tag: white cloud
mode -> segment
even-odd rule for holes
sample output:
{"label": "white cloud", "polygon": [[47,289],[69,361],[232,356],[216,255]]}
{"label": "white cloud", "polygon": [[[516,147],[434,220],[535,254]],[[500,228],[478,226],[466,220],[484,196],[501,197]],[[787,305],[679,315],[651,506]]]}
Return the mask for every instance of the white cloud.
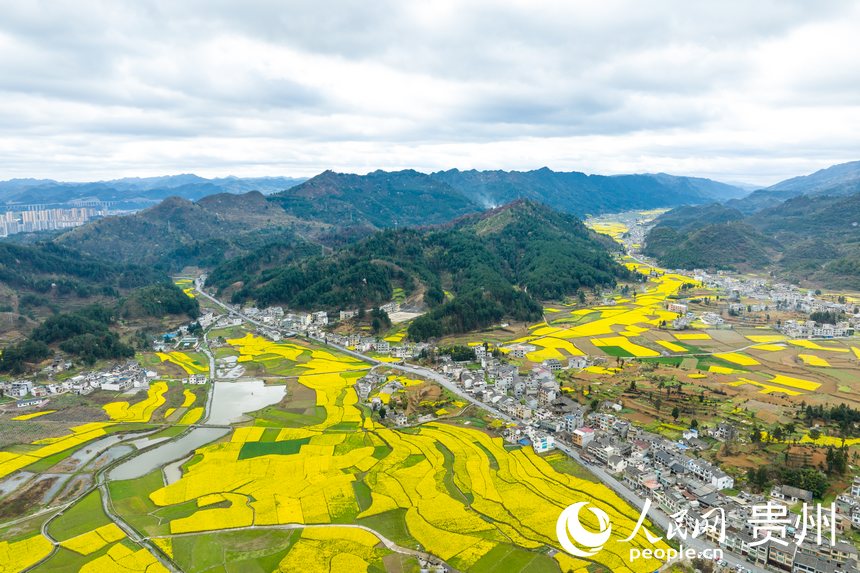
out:
{"label": "white cloud", "polygon": [[676,0],[522,1],[310,2],[164,2],[1,2],[0,37],[0,175],[88,179],[194,171],[203,175],[313,174],[327,168],[361,172],[381,168],[550,168],[608,173],[667,171],[764,184],[860,156],[855,134],[860,126],[860,64],[860,9],[845,2]]}

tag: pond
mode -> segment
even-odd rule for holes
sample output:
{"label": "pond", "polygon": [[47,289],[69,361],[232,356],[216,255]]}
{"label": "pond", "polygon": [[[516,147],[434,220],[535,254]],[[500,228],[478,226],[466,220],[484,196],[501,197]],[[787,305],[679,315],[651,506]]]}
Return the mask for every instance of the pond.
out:
{"label": "pond", "polygon": [[[262,380],[251,380],[236,382],[218,381],[215,385],[209,418],[205,423],[211,425],[228,425],[248,419],[245,413],[255,411],[279,402],[285,394],[286,386],[266,386]],[[199,427],[193,429],[179,438],[162,444],[131,459],[111,470],[109,476],[110,480],[123,480],[139,478],[174,461],[185,459],[197,449],[222,437],[230,432],[229,428]],[[169,469],[171,479],[175,479],[179,464],[173,464]]]}

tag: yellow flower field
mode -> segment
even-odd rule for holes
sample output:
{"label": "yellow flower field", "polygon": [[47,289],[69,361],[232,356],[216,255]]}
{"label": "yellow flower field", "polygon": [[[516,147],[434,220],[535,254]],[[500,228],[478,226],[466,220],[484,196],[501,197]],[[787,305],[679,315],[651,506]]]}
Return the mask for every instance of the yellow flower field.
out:
{"label": "yellow flower field", "polygon": [[618,347],[633,356],[638,357],[655,357],[660,356],[659,352],[633,343],[625,337],[620,336],[597,339],[591,339],[592,344],[598,347],[606,347],[613,346]]}
{"label": "yellow flower field", "polygon": [[152,538],[151,541],[166,555],[172,559],[174,557],[173,548],[172,538],[166,537],[159,537],[157,538]]}
{"label": "yellow flower field", "polygon": [[[577,316],[599,313],[599,318],[579,325],[565,327],[566,317],[550,325],[542,322],[531,326],[529,335],[509,342],[509,344],[529,343],[539,347],[525,356],[534,363],[552,358],[561,359],[571,356],[579,356],[584,354],[576,345],[577,340],[589,340],[597,346],[620,346],[631,355],[639,357],[660,357],[660,352],[629,342],[619,342],[611,345],[594,341],[623,339],[642,335],[666,322],[670,322],[678,317],[677,313],[666,311],[664,305],[668,298],[678,292],[682,286],[693,279],[680,275],[668,273],[657,277],[650,277],[646,290],[635,298],[619,298],[615,304],[571,311],[570,315]],[[647,269],[629,262],[628,267],[647,273]],[[701,333],[690,336],[709,338],[707,334]]]}
{"label": "yellow flower field", "polygon": [[181,407],[186,408],[190,407],[195,401],[196,397],[194,393],[187,389],[184,389],[183,393],[184,399],[183,403],[182,403]]}
{"label": "yellow flower field", "polygon": [[800,359],[807,365],[819,367],[831,367],[830,363],[825,359],[821,357],[815,355],[807,354],[798,354],[798,358]]}
{"label": "yellow flower field", "polygon": [[709,372],[717,374],[734,374],[735,370],[731,368],[713,365],[709,367]]}
{"label": "yellow flower field", "polygon": [[181,367],[188,375],[204,373],[208,373],[209,369],[208,365],[199,364],[186,354],[182,352],[174,351],[167,353],[157,352],[156,355],[160,358],[162,362],[169,362]]}
{"label": "yellow flower field", "polygon": [[688,352],[686,348],[677,344],[667,341],[659,340],[655,342],[662,346],[671,352],[684,353]]}
{"label": "yellow flower field", "polygon": [[151,384],[148,393],[148,397],[144,400],[132,406],[127,402],[123,401],[106,404],[103,408],[106,413],[113,421],[124,422],[148,422],[155,410],[165,403],[164,395],[169,388],[165,382],[159,381]]}
{"label": "yellow flower field", "polygon": [[37,563],[49,555],[53,549],[52,543],[40,534],[15,542],[0,541],[0,573],[17,573],[26,569]]}
{"label": "yellow flower field", "polygon": [[204,407],[197,407],[191,409],[187,411],[179,421],[177,425],[192,425],[197,423],[202,417],[204,413]]}
{"label": "yellow flower field", "polygon": [[94,422],[72,427],[68,435],[34,441],[25,451],[8,452],[0,450],[0,478],[4,477],[42,459],[82,445],[87,442],[106,435],[105,429],[113,426],[118,422],[148,422],[155,410],[164,403],[164,394],[167,390],[167,385],[163,382],[155,382],[150,387],[147,398],[131,407],[127,402],[113,402],[102,407],[111,418],[113,422]]}
{"label": "yellow flower field", "polygon": [[629,231],[628,227],[622,223],[618,222],[589,222],[590,228],[596,232],[607,235],[619,242],[623,235]]}
{"label": "yellow flower field", "polygon": [[751,349],[767,351],[772,352],[781,351],[786,349],[785,345],[777,344],[759,344],[754,346],[750,347]]}
{"label": "yellow flower field", "polygon": [[383,341],[384,340],[393,343],[398,343],[402,342],[406,335],[406,331],[401,331],[394,334],[384,337]]}
{"label": "yellow flower field", "polygon": [[24,414],[11,418],[12,421],[24,421],[32,419],[52,413],[56,412],[56,410],[43,410],[41,411]]}
{"label": "yellow flower field", "polygon": [[126,535],[114,522],[94,530],[61,542],[61,546],[82,555],[88,555],[97,551],[109,544],[124,538]]}
{"label": "yellow flower field", "polygon": [[802,339],[800,340],[788,340],[789,344],[800,347],[812,350],[826,351],[842,353],[846,353],[850,351],[845,348],[824,346],[814,341]]}
{"label": "yellow flower field", "polygon": [[771,378],[770,382],[802,390],[813,391],[817,390],[821,385],[820,383],[783,375],[775,375]]}
{"label": "yellow flower field", "polygon": [[701,332],[695,333],[675,333],[674,335],[677,340],[684,341],[705,340],[709,340],[712,338],[707,333]]}
{"label": "yellow flower field", "polygon": [[594,365],[592,366],[588,366],[582,370],[593,374],[613,375],[617,373],[619,369],[612,369]]}
{"label": "yellow flower field", "polygon": [[[626,558],[629,545],[618,542],[629,534],[639,514],[604,486],[559,473],[529,448],[509,452],[500,438],[492,438],[480,430],[437,423],[419,425],[417,433],[403,433],[380,426],[362,415],[349,371],[366,366],[352,359],[314,348],[307,362],[296,365],[304,372],[297,381],[316,392],[316,404],[326,410],[326,420],[316,425],[281,429],[276,441],[300,440],[291,454],[242,455],[247,445],[262,440],[264,427],[236,428],[230,441],[212,444],[197,451],[203,459],[189,467],[181,479],[151,493],[150,500],[161,508],[195,501],[198,509],[190,515],[170,521],[171,533],[207,531],[256,525],[350,523],[361,516],[380,515],[396,509],[405,510],[405,528],[420,546],[466,572],[496,546],[514,544],[527,549],[556,548],[555,523],[561,510],[577,500],[589,500],[612,516],[614,537],[592,560],[613,571],[654,571],[660,564],[654,560],[636,563],[633,570]],[[376,537],[365,532],[334,528],[308,528],[280,564],[280,571],[362,571],[378,560]],[[360,508],[353,485],[360,479],[371,491],[369,507]],[[555,557],[563,570],[584,568],[590,563],[558,553]],[[474,497],[468,507],[444,485],[444,479],[453,479],[457,489]],[[454,472],[450,472],[438,443],[451,453]],[[632,546],[647,545],[643,537],[635,539]],[[379,456],[379,447],[385,447],[386,454]]]}
{"label": "yellow flower field", "polygon": [[746,338],[752,342],[765,343],[769,343],[786,341],[788,337],[784,335],[747,335]]}
{"label": "yellow flower field", "polygon": [[132,550],[120,543],[115,543],[106,554],[86,564],[80,569],[80,573],[168,573],[167,569],[146,549]]}
{"label": "yellow flower field", "polygon": [[344,573],[348,572],[365,573],[372,562],[379,568],[383,554],[382,549],[376,547],[380,542],[373,534],[360,529],[344,526],[342,527],[327,527],[307,528],[303,530],[300,539],[280,563],[278,572],[289,573],[300,571],[304,573]]}
{"label": "yellow flower field", "polygon": [[749,356],[735,352],[730,352],[726,353],[718,353],[714,354],[714,357],[743,366],[751,366],[760,365],[760,362]]}
{"label": "yellow flower field", "polygon": [[767,384],[745,378],[741,378],[737,381],[728,384],[731,386],[742,386],[746,384],[752,385],[761,388],[760,393],[764,394],[779,393],[783,393],[790,396],[798,396],[802,394],[801,392]]}

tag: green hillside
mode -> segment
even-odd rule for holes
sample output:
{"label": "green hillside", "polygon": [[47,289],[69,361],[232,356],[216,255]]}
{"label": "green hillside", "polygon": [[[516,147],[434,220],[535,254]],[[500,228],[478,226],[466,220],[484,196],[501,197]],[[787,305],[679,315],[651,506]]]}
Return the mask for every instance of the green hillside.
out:
{"label": "green hillside", "polygon": [[[298,261],[285,258],[282,264],[259,265],[256,256],[247,257],[219,266],[210,275],[211,284],[222,290],[231,289],[234,302],[253,300],[262,305],[285,304],[295,308],[325,308],[336,309],[375,306],[391,300],[395,288],[402,288],[406,296],[429,305],[430,313],[412,323],[409,336],[420,339],[479,328],[507,317],[522,320],[533,320],[541,315],[539,300],[558,298],[586,289],[612,284],[628,272],[614,262],[608,251],[615,245],[588,230],[577,218],[526,200],[465,218],[441,228],[386,230],[330,254],[305,257]],[[444,290],[455,294],[453,301],[446,301]]]}

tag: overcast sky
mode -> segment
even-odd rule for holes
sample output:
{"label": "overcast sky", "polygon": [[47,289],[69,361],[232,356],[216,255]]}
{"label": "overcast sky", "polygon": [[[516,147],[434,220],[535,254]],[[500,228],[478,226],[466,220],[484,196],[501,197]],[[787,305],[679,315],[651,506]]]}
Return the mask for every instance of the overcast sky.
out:
{"label": "overcast sky", "polygon": [[452,168],[577,170],[592,173],[665,172],[763,184],[860,157],[860,3],[839,1],[740,0],[448,1],[200,1],[0,1],[0,178],[33,177],[84,180],[194,172],[201,175],[312,175],[326,169],[355,172],[412,167],[424,171]]}

